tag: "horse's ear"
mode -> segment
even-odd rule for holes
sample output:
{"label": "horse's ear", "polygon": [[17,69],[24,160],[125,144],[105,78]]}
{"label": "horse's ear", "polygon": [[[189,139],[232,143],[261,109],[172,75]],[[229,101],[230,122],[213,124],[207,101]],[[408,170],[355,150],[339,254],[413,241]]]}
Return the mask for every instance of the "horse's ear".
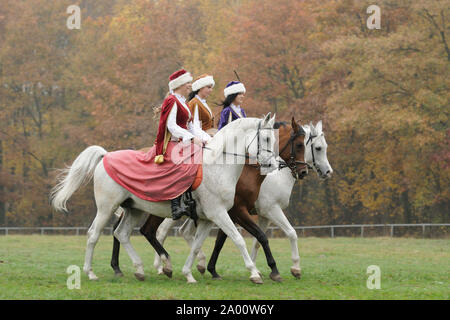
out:
{"label": "horse's ear", "polygon": [[276,114],[275,112],[273,116],[270,120],[269,123],[270,127],[273,127],[275,123]]}
{"label": "horse's ear", "polygon": [[320,134],[322,131],[322,120],[321,120],[316,124],[316,128],[317,134]]}
{"label": "horse's ear", "polygon": [[316,135],[316,131],[315,127],[312,122],[311,120],[310,122],[310,126],[309,124],[310,128],[310,131],[311,135],[314,135],[312,136]]}
{"label": "horse's ear", "polygon": [[266,126],[270,120],[271,112],[269,112],[264,118],[263,125]]}
{"label": "horse's ear", "polygon": [[291,125],[295,133],[297,133],[299,131],[299,127],[295,120],[294,116],[292,116]]}

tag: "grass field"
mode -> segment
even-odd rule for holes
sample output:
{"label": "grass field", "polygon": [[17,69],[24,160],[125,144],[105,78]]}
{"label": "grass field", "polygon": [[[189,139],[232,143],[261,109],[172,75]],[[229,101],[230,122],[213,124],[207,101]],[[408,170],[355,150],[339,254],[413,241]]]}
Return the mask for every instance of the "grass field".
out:
{"label": "grass field", "polygon": [[[111,236],[102,236],[96,248],[93,264],[94,271],[100,279],[92,282],[82,273],[80,290],[68,290],[66,284],[67,279],[66,268],[70,265],[83,266],[86,240],[86,236],[70,236],[11,235],[0,236],[0,299],[233,299],[449,299],[450,287],[449,277],[450,255],[450,239],[439,240],[396,238],[299,238],[302,272],[302,278],[298,280],[290,275],[290,247],[287,239],[270,239],[271,247],[283,280],[283,283],[274,283],[268,278],[269,270],[261,250],[258,255],[257,266],[264,276],[264,285],[255,285],[249,281],[249,274],[244,266],[243,259],[232,242],[228,240],[219,259],[217,270],[224,280],[214,282],[208,273],[203,276],[194,268],[193,274],[199,283],[189,285],[180,271],[188,254],[187,244],[180,238],[169,237],[165,245],[172,258],[174,273],[172,279],[157,274],[153,267],[153,252],[143,237],[133,236],[132,242],[144,262],[147,279],[143,282],[138,282],[133,275],[135,269],[123,248],[120,254],[123,278],[115,278],[109,265],[112,243]],[[371,265],[378,265],[381,270],[381,289],[369,290],[366,286],[368,276],[367,267]],[[203,248],[208,257],[212,251],[214,239],[208,237]]]}

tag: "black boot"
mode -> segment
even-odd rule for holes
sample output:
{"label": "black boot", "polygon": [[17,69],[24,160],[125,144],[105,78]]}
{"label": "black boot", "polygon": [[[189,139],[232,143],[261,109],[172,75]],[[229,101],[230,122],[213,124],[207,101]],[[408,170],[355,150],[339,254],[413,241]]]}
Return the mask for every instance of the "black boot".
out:
{"label": "black boot", "polygon": [[177,220],[181,218],[184,215],[188,215],[188,213],[181,205],[182,194],[180,196],[176,198],[171,200],[172,218],[173,220]]}
{"label": "black boot", "polygon": [[194,220],[195,227],[197,227],[197,223],[198,217],[196,207],[196,201],[193,199],[192,194],[190,188],[186,193],[185,205],[186,205],[189,211],[189,217]]}

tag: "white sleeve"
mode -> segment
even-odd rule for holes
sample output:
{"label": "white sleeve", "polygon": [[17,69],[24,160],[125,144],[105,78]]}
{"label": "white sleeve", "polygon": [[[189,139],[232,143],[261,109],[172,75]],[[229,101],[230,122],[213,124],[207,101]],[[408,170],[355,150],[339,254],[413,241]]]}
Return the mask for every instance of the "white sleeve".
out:
{"label": "white sleeve", "polygon": [[199,118],[198,108],[198,104],[195,105],[194,114],[194,126],[202,127],[201,126],[201,124]]}
{"label": "white sleeve", "polygon": [[191,133],[195,136],[200,138],[203,142],[207,142],[211,140],[212,139],[211,136],[204,131],[203,131],[199,125],[199,121],[197,122],[196,123],[195,118],[193,122],[192,121],[188,123],[188,128]]}
{"label": "white sleeve", "polygon": [[167,121],[167,128],[170,133],[176,138],[182,138],[183,142],[186,142],[195,137],[193,134],[187,130],[178,126],[176,122],[177,112],[177,107],[176,102],[175,102],[169,114]]}

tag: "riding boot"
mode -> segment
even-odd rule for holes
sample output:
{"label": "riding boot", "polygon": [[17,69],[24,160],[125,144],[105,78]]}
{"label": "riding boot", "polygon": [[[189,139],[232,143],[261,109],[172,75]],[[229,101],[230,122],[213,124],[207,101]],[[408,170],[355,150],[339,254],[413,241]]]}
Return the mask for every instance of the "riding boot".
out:
{"label": "riding boot", "polygon": [[180,196],[176,198],[171,200],[172,218],[173,220],[177,220],[181,218],[184,215],[188,215],[188,211],[187,213],[184,208],[181,205],[182,194]]}
{"label": "riding boot", "polygon": [[190,189],[186,192],[186,196],[185,203],[187,207],[188,209],[189,207],[189,217],[194,220],[195,227],[197,227],[197,223],[198,217],[196,207],[196,202],[193,198],[192,196],[191,189]]}

